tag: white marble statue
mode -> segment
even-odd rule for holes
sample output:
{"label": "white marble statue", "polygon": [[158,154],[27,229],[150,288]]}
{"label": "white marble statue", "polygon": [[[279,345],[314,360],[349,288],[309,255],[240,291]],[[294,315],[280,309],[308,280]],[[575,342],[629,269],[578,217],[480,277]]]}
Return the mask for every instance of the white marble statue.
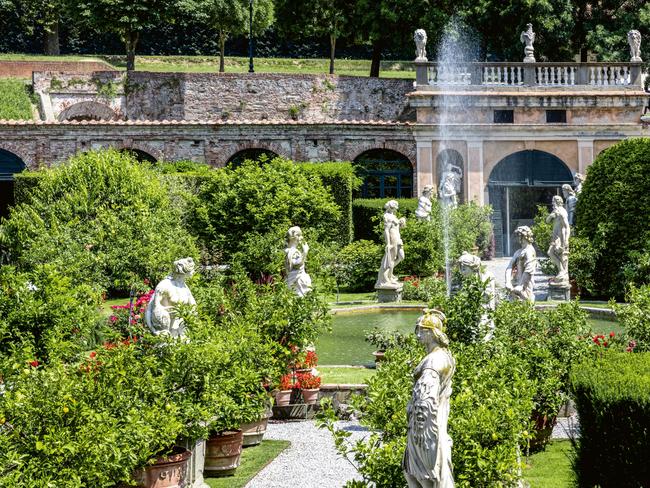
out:
{"label": "white marble statue", "polygon": [[476,276],[485,284],[483,307],[485,311],[481,318],[479,329],[486,332],[483,338],[486,342],[492,339],[494,333],[495,325],[494,321],[491,317],[491,313],[496,309],[496,282],[494,276],[489,272],[483,269],[480,258],[465,251],[458,260],[460,271],[463,276]]}
{"label": "white marble statue", "polygon": [[582,187],[584,182],[586,178],[583,174],[577,172],[574,176],[575,188],[575,192],[576,196],[578,196],[582,190]]}
{"label": "white marble statue", "polygon": [[535,40],[535,34],[533,31],[532,24],[528,22],[527,26],[527,30],[522,32],[520,36],[520,41],[525,45],[524,49],[525,55],[523,62],[535,62],[534,51],[533,45]]}
{"label": "white marble statue", "polygon": [[575,223],[575,211],[578,198],[577,198],[576,194],[571,185],[567,184],[562,184],[562,190],[565,203],[565,209],[567,213],[567,217],[570,225],[573,226]]}
{"label": "white marble statue", "polygon": [[399,218],[395,215],[398,208],[398,202],[395,200],[390,200],[384,205],[385,212],[383,217],[384,225],[384,234],[385,250],[378,276],[375,288],[398,288],[400,285],[398,280],[394,273],[394,267],[400,263],[404,258],[404,251],[400,231],[406,224],[405,218]]}
{"label": "white marble statue", "polygon": [[145,322],[154,335],[167,335],[177,338],[185,338],[185,333],[184,321],[177,313],[176,307],[183,304],[190,305],[196,304],[193,296],[185,281],[193,275],[195,270],[195,263],[191,257],[174,261],[172,273],[157,284],[153,297],[147,307],[145,315]]}
{"label": "white marble statue", "polygon": [[423,190],[422,194],[419,198],[418,202],[418,206],[415,212],[417,219],[423,221],[430,221],[430,216],[432,208],[431,196],[433,191],[433,185],[426,185]]}
{"label": "white marble statue", "polygon": [[641,38],[641,33],[637,30],[630,30],[627,35],[628,43],[630,47],[631,57],[630,62],[643,62],[640,54]]}
{"label": "white marble statue", "polygon": [[458,203],[458,195],[460,194],[462,186],[462,169],[456,165],[448,164],[442,173],[439,186],[439,195],[441,202],[444,207],[448,207],[455,208]]}
{"label": "white marble statue", "polygon": [[407,442],[402,464],[402,468],[409,488],[454,488],[452,464],[452,440],[447,431],[452,389],[452,378],[455,371],[455,361],[448,348],[449,341],[444,331],[444,315],[437,310],[425,309],[416,326],[416,334],[420,342],[425,346],[427,354],[418,365],[414,372],[415,383],[412,392],[412,396],[407,406],[407,419],[408,423]]}
{"label": "white marble statue", "polygon": [[288,231],[286,237],[285,260],[286,282],[288,287],[294,291],[298,296],[303,297],[311,290],[311,277],[305,270],[305,264],[309,249],[308,244],[303,241],[303,234],[299,226],[293,226]]}
{"label": "white marble statue", "polygon": [[551,278],[550,282],[556,284],[564,284],[568,285],[569,281],[568,266],[569,248],[570,226],[562,197],[558,196],[554,196],[552,200],[553,209],[546,219],[547,223],[553,222],[553,232],[548,252],[549,257],[553,263],[557,268],[558,272],[556,276]]}
{"label": "white marble statue", "polygon": [[416,57],[415,61],[427,62],[426,50],[427,36],[425,29],[417,29],[414,33],[414,39],[416,46]]}
{"label": "white marble statue", "polygon": [[[511,299],[534,302],[535,301],[533,276],[537,268],[537,258],[535,250],[533,246],[533,234],[531,229],[527,226],[520,226],[515,231],[515,235],[518,239],[521,247],[513,255],[506,269],[505,276],[505,288],[509,292]],[[515,277],[515,283],[513,286],[513,268],[516,274]]]}

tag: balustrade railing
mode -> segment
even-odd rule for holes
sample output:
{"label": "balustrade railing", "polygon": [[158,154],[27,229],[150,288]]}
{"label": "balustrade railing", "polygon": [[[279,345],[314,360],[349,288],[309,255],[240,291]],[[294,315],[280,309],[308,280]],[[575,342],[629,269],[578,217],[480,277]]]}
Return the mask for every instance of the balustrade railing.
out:
{"label": "balustrade railing", "polygon": [[589,87],[642,87],[641,63],[480,63],[464,63],[440,65],[432,62],[415,62],[417,87],[430,86],[452,86],[467,85],[490,86],[523,86],[568,87],[576,86]]}

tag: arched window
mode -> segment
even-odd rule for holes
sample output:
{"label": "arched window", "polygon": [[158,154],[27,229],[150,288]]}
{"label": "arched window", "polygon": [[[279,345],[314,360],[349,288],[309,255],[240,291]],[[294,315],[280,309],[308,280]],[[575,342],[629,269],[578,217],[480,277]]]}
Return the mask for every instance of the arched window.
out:
{"label": "arched window", "polygon": [[[550,206],[553,195],[561,195],[561,185],[566,184],[573,184],[573,176],[570,170],[562,160],[552,154],[536,150],[526,150],[509,155],[500,161],[491,172],[488,183],[489,201],[493,208],[493,223],[497,256],[510,255],[518,248],[513,231],[519,226],[524,225],[531,226],[539,205]],[[546,248],[539,251],[545,252]]]}
{"label": "arched window", "polygon": [[238,167],[246,160],[256,161],[263,163],[275,158],[278,157],[278,154],[267,149],[259,148],[252,148],[239,151],[229,158],[227,164],[234,168]]}
{"label": "arched window", "polygon": [[22,159],[13,153],[0,148],[0,217],[6,217],[10,206],[14,204],[14,174],[22,172],[26,166]]}
{"label": "arched window", "polygon": [[135,157],[136,160],[140,162],[146,162],[153,163],[158,162],[156,158],[150,154],[140,149],[125,148],[120,151],[123,152],[128,153]]}
{"label": "arched window", "polygon": [[389,197],[400,198],[411,198],[413,193],[413,170],[410,160],[402,154],[396,151],[385,149],[372,149],[361,154],[353,161],[358,175],[364,181],[360,191],[360,196],[364,198],[385,198]]}

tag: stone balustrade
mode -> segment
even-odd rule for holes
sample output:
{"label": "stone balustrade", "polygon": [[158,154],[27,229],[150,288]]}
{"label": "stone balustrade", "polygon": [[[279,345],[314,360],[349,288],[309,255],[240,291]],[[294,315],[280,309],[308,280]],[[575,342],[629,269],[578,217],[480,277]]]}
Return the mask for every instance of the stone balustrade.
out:
{"label": "stone balustrade", "polygon": [[480,62],[440,65],[434,62],[415,61],[417,90],[435,89],[437,87],[481,86],[510,87],[559,87],[568,88],[572,87],[587,88],[637,88],[642,90],[642,64],[625,62],[619,63],[555,63],[541,62],[537,63],[511,62]]}

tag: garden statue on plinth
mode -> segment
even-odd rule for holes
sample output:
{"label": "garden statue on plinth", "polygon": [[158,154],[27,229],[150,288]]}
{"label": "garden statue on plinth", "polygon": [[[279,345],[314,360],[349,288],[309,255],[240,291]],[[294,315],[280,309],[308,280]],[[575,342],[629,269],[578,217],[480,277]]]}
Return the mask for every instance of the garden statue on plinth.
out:
{"label": "garden statue on plinth", "polygon": [[562,190],[565,202],[565,207],[567,214],[569,225],[573,226],[575,223],[575,211],[578,198],[577,197],[572,187],[568,184],[562,184]]}
{"label": "garden statue on plinth", "polygon": [[630,30],[627,35],[628,43],[630,47],[631,57],[630,62],[642,62],[642,59],[640,55],[641,33],[637,30]]}
{"label": "garden statue on plinth", "polygon": [[426,185],[423,190],[422,194],[419,198],[418,202],[418,206],[415,212],[417,219],[423,221],[430,221],[430,216],[432,207],[431,196],[433,189],[433,185]]}
{"label": "garden statue on plinth", "polygon": [[458,201],[458,195],[461,191],[462,177],[462,169],[454,164],[448,164],[445,168],[441,176],[439,187],[439,196],[443,207],[456,208]]}
{"label": "garden statue on plinth", "polygon": [[494,276],[489,272],[482,269],[481,259],[476,256],[464,251],[458,261],[462,276],[477,276],[485,286],[483,298],[483,307],[485,311],[482,315],[479,325],[479,330],[486,333],[483,339],[486,342],[492,339],[494,332],[495,324],[491,314],[496,309],[496,284]]}
{"label": "garden statue on plinth", "polygon": [[394,269],[404,258],[404,251],[400,231],[406,224],[405,218],[397,218],[396,213],[399,206],[397,200],[390,200],[384,206],[385,211],[383,219],[384,223],[384,234],[385,250],[375,287],[376,288],[379,302],[400,301],[403,286],[394,274]]}
{"label": "garden statue on plinth", "polygon": [[427,36],[425,29],[417,29],[414,33],[414,39],[416,46],[416,56],[415,61],[420,62],[427,62],[426,48]]}
{"label": "garden statue on plinth", "polygon": [[546,219],[547,223],[553,222],[553,231],[548,252],[549,257],[558,270],[557,275],[549,280],[549,299],[569,300],[569,292],[570,288],[568,268],[570,228],[567,212],[564,207],[562,197],[558,196],[554,196],[552,200],[553,209]]}
{"label": "garden statue on plinth", "polygon": [[527,26],[527,30],[522,32],[520,36],[520,41],[525,44],[524,50],[525,54],[523,61],[527,63],[532,61],[532,63],[536,62],[534,55],[534,49],[533,45],[535,40],[535,34],[533,31],[532,24],[528,22]]}
{"label": "garden statue on plinth", "polygon": [[[534,302],[535,301],[533,276],[537,268],[537,258],[535,250],[533,246],[533,234],[531,229],[527,226],[519,226],[514,233],[520,244],[520,248],[515,252],[506,269],[505,276],[505,288],[509,292],[511,299]],[[513,267],[516,273],[515,280],[515,284],[512,283],[513,276]]]}
{"label": "garden statue on plinth", "polygon": [[304,297],[311,289],[311,277],[305,270],[305,264],[309,248],[308,244],[303,241],[303,234],[299,226],[293,226],[288,231],[286,236],[285,263],[286,276],[285,280],[289,288],[294,291],[297,296]]}
{"label": "garden statue on plinth", "polygon": [[175,338],[185,338],[184,320],[178,316],[177,309],[178,305],[195,305],[196,303],[190,289],[184,282],[194,274],[195,264],[192,257],[174,261],[172,273],[157,284],[153,297],[147,307],[145,314],[145,322],[154,335],[168,335]]}
{"label": "garden statue on plinth", "polygon": [[586,178],[583,174],[577,172],[574,176],[575,188],[575,192],[576,196],[578,196],[582,190],[582,186]]}
{"label": "garden statue on plinth", "polygon": [[437,310],[425,309],[416,326],[416,334],[420,342],[425,346],[427,354],[414,371],[415,383],[412,392],[412,397],[407,406],[407,419],[408,423],[407,442],[402,464],[402,468],[409,488],[454,488],[451,454],[452,440],[447,431],[453,375],[455,370],[455,361],[448,348],[449,341],[444,331],[445,316]]}

